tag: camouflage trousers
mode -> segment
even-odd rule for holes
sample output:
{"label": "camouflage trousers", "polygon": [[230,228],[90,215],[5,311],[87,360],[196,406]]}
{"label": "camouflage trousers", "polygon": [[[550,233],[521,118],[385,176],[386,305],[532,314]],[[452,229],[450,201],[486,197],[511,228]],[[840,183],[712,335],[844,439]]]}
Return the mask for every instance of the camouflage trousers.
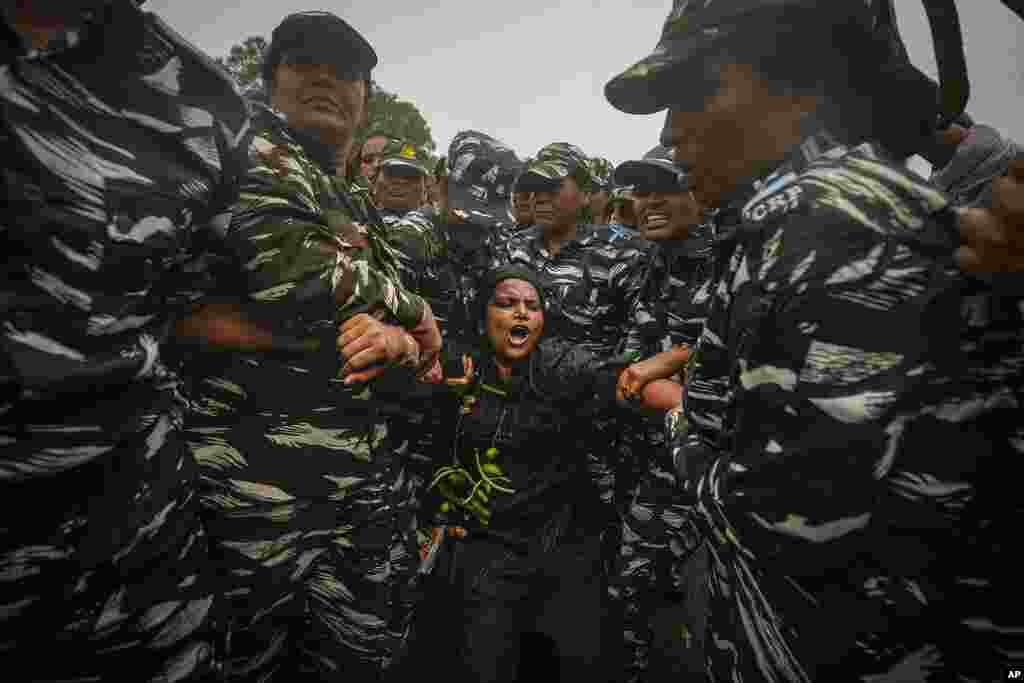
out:
{"label": "camouflage trousers", "polygon": [[[359,681],[382,681],[389,667],[403,654],[414,608],[412,577],[418,565],[411,535],[405,534],[386,548],[350,548],[340,553],[325,552],[307,566],[301,583],[285,591],[263,585],[236,589],[226,596],[217,614],[222,615],[224,628],[223,681],[290,681],[295,680],[328,681],[343,675]],[[249,591],[283,593],[272,605],[254,612]]]}
{"label": "camouflage trousers", "polygon": [[685,501],[672,467],[667,461],[664,435],[652,432],[647,435],[650,448],[644,471],[621,517],[618,554],[609,583],[609,595],[623,622],[624,669],[629,683],[678,680],[680,675],[690,674],[696,677],[703,671],[702,659],[707,605],[706,588],[707,554],[690,505]]}
{"label": "camouflage trousers", "polygon": [[593,431],[585,437],[587,452],[587,469],[598,493],[601,504],[604,523],[602,531],[602,561],[606,577],[615,573],[615,560],[621,541],[622,523],[636,487],[640,460],[645,456],[650,446],[647,432],[639,422],[630,416],[619,415],[614,417],[598,416],[593,421]]}
{"label": "camouflage trousers", "polygon": [[222,392],[245,391],[230,382],[209,380],[188,432],[203,476],[203,501],[217,570],[216,585],[219,599],[215,612],[222,634],[222,679],[228,681],[336,680],[341,674],[359,681],[381,680],[389,666],[404,651],[417,590],[417,559],[412,485],[402,456],[392,450],[373,400],[355,400],[343,393],[301,416],[238,406],[239,419],[226,419],[225,406],[233,405]]}
{"label": "camouflage trousers", "polygon": [[[117,415],[105,408],[102,393],[90,394],[87,405],[58,400],[40,400],[8,410],[0,426],[5,442],[2,460],[38,465],[59,463],[64,467],[82,453],[92,456],[88,461],[44,477],[4,481],[0,488],[0,639],[1,679],[15,681],[200,681],[211,673],[214,646],[209,617],[213,598],[203,574],[209,567],[207,540],[200,520],[195,466],[180,433],[184,403],[171,387],[155,398],[151,387],[118,387]],[[135,405],[138,415],[127,414],[124,405]]]}

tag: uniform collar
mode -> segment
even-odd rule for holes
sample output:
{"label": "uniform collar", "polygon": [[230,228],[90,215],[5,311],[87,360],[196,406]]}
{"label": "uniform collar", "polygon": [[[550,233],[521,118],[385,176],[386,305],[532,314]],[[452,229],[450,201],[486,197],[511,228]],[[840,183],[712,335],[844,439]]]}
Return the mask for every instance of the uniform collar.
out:
{"label": "uniform collar", "polygon": [[389,218],[400,219],[404,218],[404,217],[413,210],[399,210],[383,208],[379,208],[378,211],[382,218],[389,219]]}
{"label": "uniform collar", "polygon": [[336,160],[333,147],[325,144],[312,135],[297,129],[289,125],[287,118],[283,113],[266,104],[258,102],[252,102],[254,108],[275,119],[286,128],[288,134],[297,144],[301,146],[305,154],[314,162],[328,175],[332,177],[336,174]]}
{"label": "uniform collar", "polygon": [[726,197],[719,212],[725,212],[716,222],[719,226],[721,218],[727,218],[731,209],[741,208],[760,194],[768,194],[805,171],[812,163],[823,157],[839,156],[847,152],[848,148],[824,128],[819,128],[805,137],[786,154],[784,160],[768,172],[758,177],[742,182],[734,193]]}

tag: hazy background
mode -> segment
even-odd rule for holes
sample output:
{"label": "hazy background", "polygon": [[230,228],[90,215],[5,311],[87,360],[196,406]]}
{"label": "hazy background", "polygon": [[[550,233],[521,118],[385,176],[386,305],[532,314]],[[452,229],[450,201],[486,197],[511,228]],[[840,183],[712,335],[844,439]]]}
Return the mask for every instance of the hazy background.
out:
{"label": "hazy background", "polygon": [[[603,97],[603,86],[611,77],[652,51],[671,4],[670,0],[605,1],[567,0],[554,7],[549,0],[519,0],[510,3],[485,0],[331,2],[327,0],[211,0],[150,0],[145,5],[212,56],[226,56],[231,46],[254,34],[267,37],[284,16],[294,11],[329,10],[344,18],[369,39],[381,59],[373,76],[384,88],[414,102],[429,123],[441,155],[457,132],[472,127],[504,140],[521,156],[531,155],[548,142],[567,141],[580,145],[588,155],[606,157],[616,163],[638,156],[656,144],[664,114],[636,117],[615,111]],[[1021,93],[1024,80],[1018,67],[1024,57],[1024,24],[997,0],[958,0],[973,90],[969,111],[978,122],[990,123],[1018,140],[1024,140]],[[915,64],[935,76],[934,54],[921,0],[896,0],[901,30]]]}

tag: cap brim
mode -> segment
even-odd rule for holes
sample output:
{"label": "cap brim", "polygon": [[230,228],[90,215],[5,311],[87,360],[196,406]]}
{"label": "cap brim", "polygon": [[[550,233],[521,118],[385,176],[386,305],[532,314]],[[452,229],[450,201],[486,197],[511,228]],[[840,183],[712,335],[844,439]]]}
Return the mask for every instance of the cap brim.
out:
{"label": "cap brim", "polygon": [[395,167],[410,169],[414,170],[418,173],[425,176],[428,175],[427,169],[421,165],[415,162],[398,159],[388,159],[381,162],[381,168],[397,168]]}
{"label": "cap brim", "polygon": [[643,182],[653,177],[670,177],[678,179],[682,171],[670,161],[657,159],[646,159],[644,160],[632,160],[624,162],[617,167],[614,176],[615,184],[622,186],[632,186]]}
{"label": "cap brim", "polygon": [[513,192],[518,192],[527,193],[557,191],[561,183],[561,177],[557,178],[552,178],[546,175],[530,172],[525,172],[516,178],[513,188]]}
{"label": "cap brim", "polygon": [[606,98],[613,107],[626,113],[640,115],[650,115],[666,109],[685,89],[685,74],[680,70],[713,43],[721,38],[721,34],[696,33],[662,43],[649,55],[610,80],[604,90]]}

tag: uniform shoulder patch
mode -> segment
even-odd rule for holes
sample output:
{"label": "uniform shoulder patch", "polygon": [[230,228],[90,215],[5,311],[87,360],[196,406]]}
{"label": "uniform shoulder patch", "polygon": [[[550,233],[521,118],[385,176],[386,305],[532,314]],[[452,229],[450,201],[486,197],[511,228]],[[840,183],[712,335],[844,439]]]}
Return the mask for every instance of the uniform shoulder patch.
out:
{"label": "uniform shoulder patch", "polygon": [[755,222],[761,222],[793,211],[800,206],[804,191],[800,184],[794,183],[770,194],[755,197],[743,210],[743,216],[746,221]]}

